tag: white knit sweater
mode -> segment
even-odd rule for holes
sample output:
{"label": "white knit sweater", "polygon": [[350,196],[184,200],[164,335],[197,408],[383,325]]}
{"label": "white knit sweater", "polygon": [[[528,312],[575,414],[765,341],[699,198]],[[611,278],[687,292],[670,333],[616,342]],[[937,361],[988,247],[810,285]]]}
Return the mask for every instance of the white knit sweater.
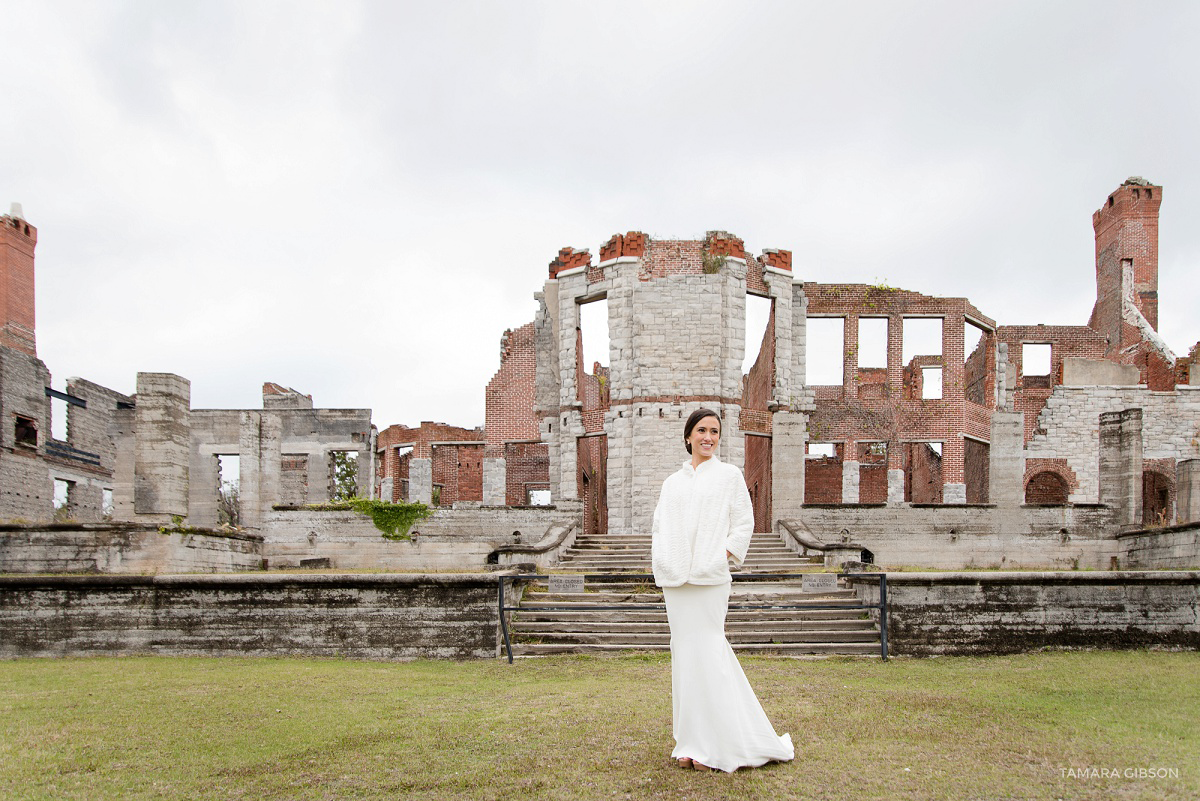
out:
{"label": "white knit sweater", "polygon": [[723,584],[731,581],[726,550],[740,566],[745,557],[753,531],[754,521],[751,500],[741,471],[713,456],[694,469],[689,461],[664,481],[653,519],[652,542],[652,569],[658,586],[675,587],[687,583],[705,585]]}

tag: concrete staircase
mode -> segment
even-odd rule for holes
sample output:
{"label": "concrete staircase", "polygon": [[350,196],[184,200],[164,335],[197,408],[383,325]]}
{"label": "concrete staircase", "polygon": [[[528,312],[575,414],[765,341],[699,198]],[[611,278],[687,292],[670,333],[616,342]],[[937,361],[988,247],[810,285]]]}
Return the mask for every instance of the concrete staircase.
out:
{"label": "concrete staircase", "polygon": [[[532,656],[559,653],[612,653],[629,650],[668,651],[669,631],[661,593],[650,578],[627,577],[621,574],[650,573],[650,535],[580,538],[553,571],[607,574],[587,578],[585,593],[551,594],[544,580],[527,587],[518,611],[512,614],[510,631],[514,656]],[[802,593],[802,573],[821,570],[820,557],[802,558],[795,555],[773,534],[756,534],[742,572],[735,576],[726,623],[726,635],[736,651],[780,653],[789,655],[818,654],[879,655],[879,631],[863,609],[839,609],[860,603],[852,590],[842,587],[827,593]],[[756,574],[795,573],[795,579],[754,578]],[[744,610],[737,606],[765,607]]]}
{"label": "concrete staircase", "polygon": [[[584,535],[580,534],[572,548],[567,550],[562,560],[554,568],[554,572],[582,572],[589,573],[632,572],[645,573],[651,571],[650,553],[652,540],[649,534],[608,535]],[[755,573],[799,573],[822,570],[821,557],[799,557],[787,548],[775,533],[760,533],[753,536],[743,569]]]}

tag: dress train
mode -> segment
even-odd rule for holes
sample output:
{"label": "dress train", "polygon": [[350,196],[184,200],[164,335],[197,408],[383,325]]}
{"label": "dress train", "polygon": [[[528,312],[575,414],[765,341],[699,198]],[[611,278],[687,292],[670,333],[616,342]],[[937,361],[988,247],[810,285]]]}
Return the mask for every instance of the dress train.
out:
{"label": "dress train", "polygon": [[725,635],[724,626],[731,584],[685,585],[663,588],[671,634],[673,730],[676,746],[672,753],[673,758],[689,757],[707,766],[729,772],[774,761],[788,761],[794,759],[794,748],[789,734],[777,735],[749,683]]}

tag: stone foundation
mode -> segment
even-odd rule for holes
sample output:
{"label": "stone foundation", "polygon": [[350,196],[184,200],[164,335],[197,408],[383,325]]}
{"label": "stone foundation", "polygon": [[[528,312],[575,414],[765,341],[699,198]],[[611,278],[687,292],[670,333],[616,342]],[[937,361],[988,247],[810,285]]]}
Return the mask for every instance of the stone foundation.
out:
{"label": "stone foundation", "polygon": [[154,525],[113,523],[109,524],[84,524],[0,525],[0,573],[92,573],[123,574],[236,572],[261,569],[263,539],[255,533],[237,533],[161,531]]}
{"label": "stone foundation", "polygon": [[493,575],[253,575],[237,576],[0,576],[0,658],[138,655],[191,656],[312,656],[391,660],[421,658],[492,658],[498,654],[497,576]]}
{"label": "stone foundation", "polygon": [[[1149,646],[1200,649],[1200,624],[1195,613],[1200,599],[1200,571],[1117,572],[888,573],[888,633],[890,654],[920,656],[948,654],[996,654],[1026,652],[1047,647],[1141,648]],[[878,603],[878,579],[848,577],[864,603]]]}

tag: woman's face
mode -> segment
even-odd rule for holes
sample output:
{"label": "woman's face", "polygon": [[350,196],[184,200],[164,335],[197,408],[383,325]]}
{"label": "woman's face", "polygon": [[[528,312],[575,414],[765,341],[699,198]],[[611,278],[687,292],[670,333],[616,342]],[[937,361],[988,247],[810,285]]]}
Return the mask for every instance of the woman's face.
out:
{"label": "woman's face", "polygon": [[691,451],[694,460],[704,461],[714,455],[718,447],[720,435],[720,420],[713,416],[706,416],[698,421],[692,430],[687,441],[691,447]]}

